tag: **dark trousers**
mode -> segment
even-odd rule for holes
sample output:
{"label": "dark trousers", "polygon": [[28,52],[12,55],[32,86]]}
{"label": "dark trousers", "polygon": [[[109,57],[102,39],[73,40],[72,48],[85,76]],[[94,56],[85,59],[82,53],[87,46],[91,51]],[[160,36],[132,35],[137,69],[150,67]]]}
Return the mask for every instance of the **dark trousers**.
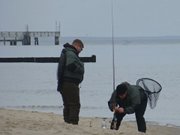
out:
{"label": "dark trousers", "polygon": [[[137,123],[138,131],[141,132],[146,132],[146,124],[145,120],[144,115],[147,105],[147,97],[145,96],[143,100],[142,98],[141,104],[138,106],[137,107],[135,110],[135,114]],[[114,114],[117,119],[116,130],[118,130],[120,125],[123,118],[126,114],[122,113],[124,114],[118,113],[116,113]]]}
{"label": "dark trousers", "polygon": [[63,108],[63,113],[64,121],[68,123],[74,124],[78,124],[79,119],[80,105],[80,101],[79,88],[77,84],[72,83],[68,82],[64,82],[62,86],[62,90],[61,93],[63,101],[64,109]]}

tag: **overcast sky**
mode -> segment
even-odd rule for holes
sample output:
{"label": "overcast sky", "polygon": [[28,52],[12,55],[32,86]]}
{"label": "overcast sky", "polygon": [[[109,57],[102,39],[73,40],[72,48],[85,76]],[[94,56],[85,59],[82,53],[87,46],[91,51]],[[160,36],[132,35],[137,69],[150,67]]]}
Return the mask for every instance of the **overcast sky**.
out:
{"label": "overcast sky", "polygon": [[[28,24],[30,31],[54,31],[56,26],[56,21],[61,23],[61,35],[64,36],[111,36],[112,31],[111,10],[111,4],[112,0],[0,0],[0,31],[26,31],[26,25]],[[118,37],[119,36],[123,37],[132,36],[180,36],[180,0],[113,0],[114,22],[113,24],[114,28],[114,36]]]}

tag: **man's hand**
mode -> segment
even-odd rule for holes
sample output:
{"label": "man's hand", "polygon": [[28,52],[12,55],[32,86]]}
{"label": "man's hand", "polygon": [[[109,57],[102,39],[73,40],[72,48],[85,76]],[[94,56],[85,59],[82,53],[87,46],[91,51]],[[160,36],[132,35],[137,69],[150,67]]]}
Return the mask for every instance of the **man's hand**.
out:
{"label": "man's hand", "polygon": [[115,110],[115,112],[120,113],[124,113],[124,108],[122,107],[116,107]]}
{"label": "man's hand", "polygon": [[116,104],[109,101],[108,104],[109,109],[113,112],[114,112],[116,105]]}

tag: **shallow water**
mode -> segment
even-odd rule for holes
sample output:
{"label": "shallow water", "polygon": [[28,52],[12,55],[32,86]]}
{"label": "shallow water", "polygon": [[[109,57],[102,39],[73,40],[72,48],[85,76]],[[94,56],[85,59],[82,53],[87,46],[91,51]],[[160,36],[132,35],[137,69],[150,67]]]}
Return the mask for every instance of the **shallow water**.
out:
{"label": "shallow water", "polygon": [[[153,121],[162,124],[172,124],[180,126],[180,109],[178,106],[180,96],[179,91],[180,85],[179,81],[180,75],[180,64],[178,60],[180,56],[180,45],[161,44],[157,45],[153,44],[143,45],[129,45],[115,45],[115,77],[116,85],[124,81],[127,81],[135,85],[136,80],[143,77],[147,77],[155,79],[161,84],[163,88],[158,101],[156,108],[151,110],[148,105],[145,117],[147,121]],[[61,96],[56,90],[56,77],[57,63],[50,64],[48,63],[0,63],[0,107],[5,107],[28,110],[33,110],[59,113],[57,114],[62,114],[63,106]],[[107,103],[113,90],[112,73],[112,49],[111,45],[91,45],[87,43],[83,51],[79,56],[90,56],[95,54],[97,58],[97,63],[85,63],[85,74],[83,83],[81,85],[81,109],[80,116],[112,117],[112,113],[108,109]],[[61,50],[61,46],[0,46],[0,57],[12,57],[19,56],[17,57],[42,56],[58,56]],[[135,120],[134,115],[127,115],[124,120]]]}

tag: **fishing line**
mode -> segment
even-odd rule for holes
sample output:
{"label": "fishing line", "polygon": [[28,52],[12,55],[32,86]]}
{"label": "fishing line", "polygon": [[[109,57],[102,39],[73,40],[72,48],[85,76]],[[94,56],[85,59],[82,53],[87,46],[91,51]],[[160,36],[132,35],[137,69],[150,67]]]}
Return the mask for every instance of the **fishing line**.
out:
{"label": "fishing line", "polygon": [[113,92],[115,89],[115,66],[114,53],[114,11],[113,13],[114,8],[113,4],[113,0],[111,0],[111,23],[112,37],[111,42],[112,40],[112,61],[113,75],[113,79],[112,77],[113,81]]}

